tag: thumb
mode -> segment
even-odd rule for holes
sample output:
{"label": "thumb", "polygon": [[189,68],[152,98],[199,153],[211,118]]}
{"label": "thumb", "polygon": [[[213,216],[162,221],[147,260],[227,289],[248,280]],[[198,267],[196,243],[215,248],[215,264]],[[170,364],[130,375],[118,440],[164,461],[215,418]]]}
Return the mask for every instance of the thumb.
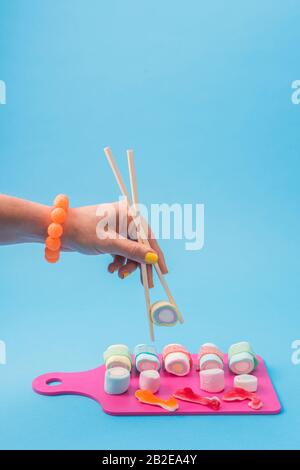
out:
{"label": "thumb", "polygon": [[124,237],[122,237],[118,234],[115,239],[111,240],[105,251],[113,255],[119,255],[139,263],[154,264],[158,262],[158,255],[148,245],[134,241],[128,239]]}

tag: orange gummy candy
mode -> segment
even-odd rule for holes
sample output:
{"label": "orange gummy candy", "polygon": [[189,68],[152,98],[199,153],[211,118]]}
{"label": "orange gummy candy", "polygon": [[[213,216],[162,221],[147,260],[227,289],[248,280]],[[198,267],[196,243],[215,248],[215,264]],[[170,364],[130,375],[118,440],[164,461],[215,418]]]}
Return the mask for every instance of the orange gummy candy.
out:
{"label": "orange gummy candy", "polygon": [[63,194],[59,194],[55,199],[54,202],[54,206],[58,208],[61,208],[65,210],[68,210],[69,206],[69,200],[67,196]]}
{"label": "orange gummy candy", "polygon": [[147,390],[143,390],[139,389],[135,392],[135,397],[142,403],[159,406],[167,410],[168,411],[175,411],[177,410],[179,406],[177,400],[172,396],[171,396],[166,400],[162,399],[155,395],[151,392]]}
{"label": "orange gummy candy", "polygon": [[61,237],[61,236],[63,232],[63,228],[61,224],[55,223],[54,222],[50,224],[48,228],[48,235],[52,238],[57,238]]}
{"label": "orange gummy candy", "polygon": [[52,251],[58,251],[60,249],[61,243],[60,239],[59,238],[55,238],[47,237],[46,241],[45,242],[47,248]]}
{"label": "orange gummy candy", "polygon": [[65,222],[67,215],[66,211],[62,208],[60,207],[56,207],[56,208],[52,210],[50,215],[52,222],[60,224],[62,224]]}

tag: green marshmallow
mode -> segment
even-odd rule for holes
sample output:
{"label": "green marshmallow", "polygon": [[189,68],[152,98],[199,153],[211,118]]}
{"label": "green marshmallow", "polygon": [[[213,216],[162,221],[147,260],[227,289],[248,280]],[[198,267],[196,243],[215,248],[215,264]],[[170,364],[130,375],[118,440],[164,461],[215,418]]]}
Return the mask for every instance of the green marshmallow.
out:
{"label": "green marshmallow", "polygon": [[253,358],[254,364],[254,368],[256,368],[258,364],[258,361],[256,355],[249,342],[244,341],[242,342],[236,343],[230,346],[228,353],[229,360],[230,362],[234,362],[233,356],[237,355],[241,355],[240,354],[246,353],[250,354]]}

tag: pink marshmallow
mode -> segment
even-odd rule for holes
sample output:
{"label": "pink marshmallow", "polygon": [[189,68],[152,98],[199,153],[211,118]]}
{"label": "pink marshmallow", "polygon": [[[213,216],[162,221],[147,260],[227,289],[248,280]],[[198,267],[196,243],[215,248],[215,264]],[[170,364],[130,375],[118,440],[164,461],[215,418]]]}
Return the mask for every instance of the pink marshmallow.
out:
{"label": "pink marshmallow", "polygon": [[216,393],[223,391],[225,386],[224,371],[225,370],[219,369],[209,369],[205,370],[201,370],[200,373],[200,388],[205,391],[207,392]]}
{"label": "pink marshmallow", "polygon": [[139,380],[139,386],[141,390],[145,390],[150,391],[153,393],[157,392],[160,386],[160,376],[158,371],[154,370],[145,370],[140,373]]}

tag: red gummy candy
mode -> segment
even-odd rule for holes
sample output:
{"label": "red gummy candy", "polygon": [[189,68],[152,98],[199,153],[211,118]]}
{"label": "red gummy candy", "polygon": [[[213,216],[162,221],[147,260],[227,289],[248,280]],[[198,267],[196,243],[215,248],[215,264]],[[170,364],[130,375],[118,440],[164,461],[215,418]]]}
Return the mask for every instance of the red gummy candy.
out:
{"label": "red gummy candy", "polygon": [[241,388],[236,387],[229,391],[224,394],[222,398],[225,401],[238,401],[249,400],[248,406],[256,410],[262,408],[263,404],[263,403],[259,397],[254,393],[253,392],[249,392]]}
{"label": "red gummy candy", "polygon": [[204,406],[208,406],[210,408],[214,410],[218,410],[220,407],[221,403],[218,397],[205,397],[198,394],[194,392],[191,388],[187,387],[186,388],[180,389],[173,393],[172,395],[176,398],[180,400],[199,404]]}

